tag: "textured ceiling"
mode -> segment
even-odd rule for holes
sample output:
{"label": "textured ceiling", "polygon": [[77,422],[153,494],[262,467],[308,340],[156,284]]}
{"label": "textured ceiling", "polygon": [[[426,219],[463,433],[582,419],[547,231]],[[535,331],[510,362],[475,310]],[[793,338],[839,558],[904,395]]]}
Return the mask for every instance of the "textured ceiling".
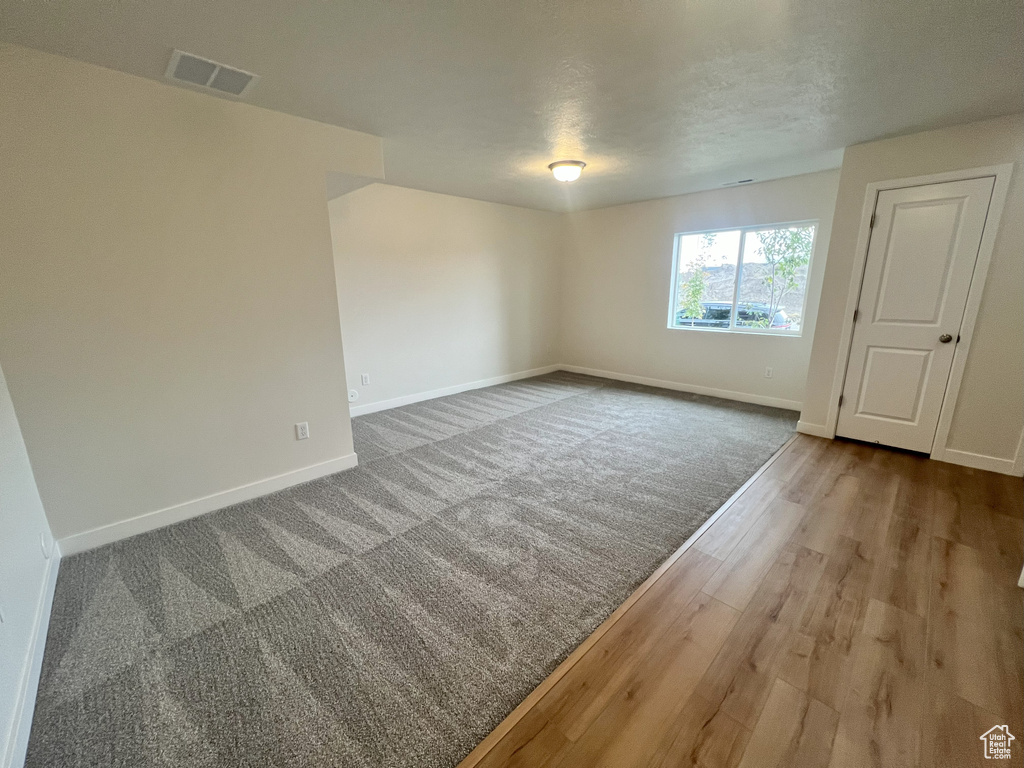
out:
{"label": "textured ceiling", "polygon": [[[837,166],[844,146],[870,139],[1024,110],[1024,0],[587,0],[462,0],[45,0],[0,0],[1,39],[159,80],[175,47],[262,75],[248,102],[384,137],[387,180],[394,184],[532,207],[560,210],[603,206],[705,189],[743,178],[765,179]],[[550,161],[570,158],[589,163],[580,182],[559,185],[545,168]]]}

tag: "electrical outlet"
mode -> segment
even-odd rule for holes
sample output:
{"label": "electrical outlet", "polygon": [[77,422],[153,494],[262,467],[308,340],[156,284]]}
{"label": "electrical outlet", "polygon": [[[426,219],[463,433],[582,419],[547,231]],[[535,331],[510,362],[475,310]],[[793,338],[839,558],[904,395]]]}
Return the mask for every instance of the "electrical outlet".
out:
{"label": "electrical outlet", "polygon": [[370,381],[370,379],[369,374],[365,373],[361,375],[361,384],[364,386],[369,385]]}
{"label": "electrical outlet", "polygon": [[359,397],[359,392],[354,389],[350,389],[348,394],[348,398],[349,402],[356,402]]}
{"label": "electrical outlet", "polygon": [[771,367],[765,367],[764,377],[769,379],[773,378],[773,368]]}
{"label": "electrical outlet", "polygon": [[303,422],[295,424],[296,436],[296,440],[304,440],[309,438],[309,427],[307,422]]}

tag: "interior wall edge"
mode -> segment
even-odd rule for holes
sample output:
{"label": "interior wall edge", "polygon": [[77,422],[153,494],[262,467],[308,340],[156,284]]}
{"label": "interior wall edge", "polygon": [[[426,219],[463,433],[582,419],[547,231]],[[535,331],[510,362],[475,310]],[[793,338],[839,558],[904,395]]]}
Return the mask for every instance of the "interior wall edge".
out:
{"label": "interior wall edge", "polygon": [[5,370],[0,367],[0,610],[0,768],[21,768],[26,753],[48,624],[60,553],[39,494],[32,463],[26,449],[19,418],[9,392]]}
{"label": "interior wall edge", "polygon": [[52,606],[61,556],[59,545],[55,543],[39,593],[29,649],[22,666],[22,679],[15,704],[15,715],[7,741],[7,750],[0,768],[22,768],[26,756],[29,740]]}
{"label": "interior wall edge", "polygon": [[61,553],[66,556],[86,551],[196,517],[246,501],[355,467],[358,463],[357,454],[353,452],[330,460],[168,507],[70,535],[58,540]]}

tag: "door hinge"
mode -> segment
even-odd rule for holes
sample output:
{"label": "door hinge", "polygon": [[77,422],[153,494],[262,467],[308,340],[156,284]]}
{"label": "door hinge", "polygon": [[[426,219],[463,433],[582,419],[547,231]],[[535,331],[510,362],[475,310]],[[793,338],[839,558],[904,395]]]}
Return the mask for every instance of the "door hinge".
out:
{"label": "door hinge", "polygon": [[841,407],[843,403],[844,399],[844,396],[842,395],[841,394],[838,403],[839,407]]}
{"label": "door hinge", "polygon": [[875,225],[876,218],[876,214],[872,213],[869,224],[869,228],[873,228]]}
{"label": "door hinge", "polygon": [[853,322],[856,322],[858,318],[859,314],[859,309],[855,309],[854,313],[853,314]]}

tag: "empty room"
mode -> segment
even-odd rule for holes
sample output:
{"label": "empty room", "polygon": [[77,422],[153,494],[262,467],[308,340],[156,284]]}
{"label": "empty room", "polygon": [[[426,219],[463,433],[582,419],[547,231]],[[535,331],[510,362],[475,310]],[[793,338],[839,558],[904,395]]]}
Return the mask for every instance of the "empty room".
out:
{"label": "empty room", "polygon": [[806,3],[795,0],[490,2],[0,0],[0,768],[960,768],[1024,762],[1024,0]]}

